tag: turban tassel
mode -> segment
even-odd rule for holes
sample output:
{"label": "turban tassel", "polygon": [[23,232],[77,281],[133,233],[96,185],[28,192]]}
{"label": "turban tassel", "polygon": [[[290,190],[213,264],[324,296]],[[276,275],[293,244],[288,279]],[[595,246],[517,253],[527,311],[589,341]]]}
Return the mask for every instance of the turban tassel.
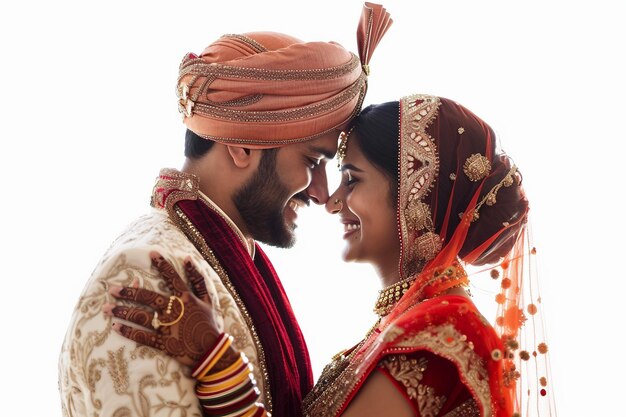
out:
{"label": "turban tassel", "polygon": [[361,16],[357,31],[358,50],[361,63],[367,75],[369,75],[369,62],[374,51],[378,44],[393,22],[390,15],[382,5],[366,2],[363,7]]}

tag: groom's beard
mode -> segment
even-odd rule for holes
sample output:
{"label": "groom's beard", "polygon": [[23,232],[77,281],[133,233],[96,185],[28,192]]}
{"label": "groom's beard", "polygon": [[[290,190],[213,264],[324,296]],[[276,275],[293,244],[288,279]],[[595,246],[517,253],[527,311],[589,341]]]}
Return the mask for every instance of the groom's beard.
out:
{"label": "groom's beard", "polygon": [[270,149],[263,152],[257,173],[234,194],[233,201],[250,234],[254,239],[272,246],[283,248],[291,248],[295,243],[295,224],[289,226],[284,217],[284,209],[291,196],[285,185],[281,181],[276,171],[276,159],[277,149]]}

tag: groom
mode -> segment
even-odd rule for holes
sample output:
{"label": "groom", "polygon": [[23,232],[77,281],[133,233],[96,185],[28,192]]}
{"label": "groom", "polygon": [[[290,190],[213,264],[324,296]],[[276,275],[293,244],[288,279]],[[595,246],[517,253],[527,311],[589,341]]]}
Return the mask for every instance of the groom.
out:
{"label": "groom", "polygon": [[305,43],[288,35],[266,32],[238,35],[225,35],[210,45],[199,55],[189,54],[182,60],[177,85],[179,110],[188,129],[185,138],[185,163],[181,170],[163,169],[156,181],[151,198],[152,212],[134,222],[114,243],[101,260],[87,284],[71,319],[60,357],[60,388],[64,416],[143,416],[202,415],[194,393],[194,381],[177,362],[155,350],[139,346],[111,330],[111,318],[102,314],[102,305],[114,301],[107,291],[108,286],[128,286],[137,281],[140,288],[158,289],[159,277],[151,266],[149,253],[157,250],[183,276],[183,260],[189,256],[204,279],[218,324],[235,338],[234,348],[245,353],[253,364],[262,400],[274,416],[300,416],[300,402],[313,383],[306,345],[277,275],[255,240],[281,247],[293,246],[298,209],[311,203],[324,204],[328,198],[324,163],[336,153],[338,132],[360,108],[366,89],[366,75],[358,58],[336,43]]}

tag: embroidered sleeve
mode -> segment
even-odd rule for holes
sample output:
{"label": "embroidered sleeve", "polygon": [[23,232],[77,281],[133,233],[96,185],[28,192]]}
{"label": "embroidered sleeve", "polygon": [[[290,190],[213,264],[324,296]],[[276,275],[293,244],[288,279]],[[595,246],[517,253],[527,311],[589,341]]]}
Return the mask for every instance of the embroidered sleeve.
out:
{"label": "embroidered sleeve", "polygon": [[417,415],[422,417],[431,416],[444,416],[453,417],[478,416],[478,410],[467,389],[460,380],[455,366],[447,360],[426,351],[421,351],[409,354],[387,355],[379,364],[379,370],[388,375],[414,409]]}
{"label": "embroidered sleeve", "polygon": [[[151,268],[149,252],[156,249],[168,259],[174,261],[178,271],[183,271],[182,261],[189,255],[206,278],[207,290],[212,300],[219,326],[235,337],[237,350],[243,351],[254,365],[257,387],[263,391],[263,376],[258,370],[258,356],[247,326],[235,302],[214,270],[206,263],[188,240],[161,216],[152,216],[137,221],[108,251],[87,284],[71,319],[59,360],[59,386],[64,416],[164,417],[182,415],[189,417],[201,417],[199,402],[194,394],[195,382],[189,375],[189,370],[161,352],[135,343],[111,331],[111,319],[102,314],[102,304],[115,302],[106,289],[112,285],[129,286],[136,277],[142,287],[160,292],[161,281]],[[155,246],[156,237],[167,246]]]}
{"label": "embroidered sleeve", "polygon": [[136,276],[145,288],[158,291],[158,281],[150,270],[148,250],[139,249],[132,251],[115,253],[98,267],[85,289],[72,318],[60,358],[60,386],[64,416],[164,417],[177,414],[200,417],[201,413],[198,402],[194,395],[195,382],[188,375],[188,371],[175,360],[154,349],[136,344],[111,330],[112,319],[102,314],[102,305],[116,301],[108,294],[107,288],[112,285],[128,286]]}

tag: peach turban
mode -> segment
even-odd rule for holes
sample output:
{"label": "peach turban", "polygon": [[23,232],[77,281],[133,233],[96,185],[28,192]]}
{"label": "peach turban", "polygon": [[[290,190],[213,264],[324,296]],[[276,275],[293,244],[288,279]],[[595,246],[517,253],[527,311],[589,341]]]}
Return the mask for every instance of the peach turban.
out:
{"label": "peach turban", "polygon": [[217,142],[254,148],[273,148],[309,140],[344,124],[360,111],[367,87],[368,65],[372,52],[392,22],[384,8],[378,4],[365,3],[357,31],[360,58],[334,42],[304,42],[288,35],[272,32],[259,32],[224,35],[210,45],[198,56],[192,53],[186,54],[180,66],[177,90],[180,111],[186,126],[197,135]]}

